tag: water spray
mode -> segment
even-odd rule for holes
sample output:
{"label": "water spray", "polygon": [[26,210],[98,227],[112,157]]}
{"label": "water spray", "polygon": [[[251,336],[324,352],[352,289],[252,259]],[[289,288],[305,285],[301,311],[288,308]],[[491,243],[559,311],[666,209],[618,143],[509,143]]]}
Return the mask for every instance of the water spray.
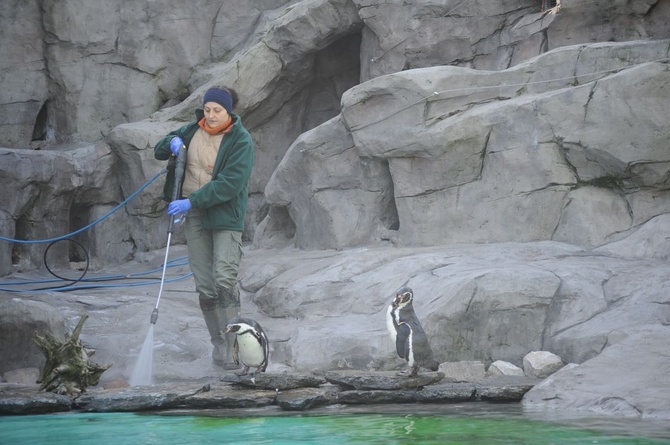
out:
{"label": "water spray", "polygon": [[[150,323],[155,325],[157,321],[159,310],[159,305],[165,279],[165,275],[168,261],[168,257],[172,234],[174,229],[175,215],[170,215],[170,219],[168,227],[168,235],[164,261],[158,296],[155,307],[150,318]],[[184,175],[186,162],[186,155],[187,151],[186,147],[182,145],[176,158],[175,167],[175,181],[172,196],[173,201],[179,199],[181,194],[181,187]]]}

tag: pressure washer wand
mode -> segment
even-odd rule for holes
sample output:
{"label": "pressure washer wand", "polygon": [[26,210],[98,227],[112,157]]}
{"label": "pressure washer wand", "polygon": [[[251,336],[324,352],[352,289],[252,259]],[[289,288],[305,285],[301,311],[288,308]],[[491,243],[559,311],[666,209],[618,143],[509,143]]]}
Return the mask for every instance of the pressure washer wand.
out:
{"label": "pressure washer wand", "polygon": [[[171,241],[171,237],[174,229],[175,215],[170,215],[170,218],[168,228],[168,235],[164,261],[158,296],[155,307],[151,315],[150,323],[155,325],[158,317],[158,309],[164,283],[168,259],[169,249]],[[175,181],[172,196],[173,201],[179,199],[181,194],[181,187],[184,175],[186,162],[186,156],[187,150],[184,144],[182,145],[177,156],[175,168]]]}

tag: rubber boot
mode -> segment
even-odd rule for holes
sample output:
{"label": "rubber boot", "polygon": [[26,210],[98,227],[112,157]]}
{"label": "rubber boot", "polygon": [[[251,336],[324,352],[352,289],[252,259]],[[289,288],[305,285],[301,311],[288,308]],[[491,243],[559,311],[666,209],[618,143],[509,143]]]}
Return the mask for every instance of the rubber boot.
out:
{"label": "rubber boot", "polygon": [[[224,309],[226,323],[240,315],[240,304],[239,291],[236,286],[232,288],[220,287],[217,290],[218,300],[222,302]],[[235,363],[233,356],[233,350],[236,339],[236,333],[224,334],[225,340],[225,354],[222,366],[226,369],[238,369],[239,365]]]}
{"label": "rubber boot", "polygon": [[215,364],[219,366],[224,366],[227,354],[226,342],[221,334],[227,323],[227,319],[226,312],[221,301],[210,298],[203,298],[202,295],[199,299],[200,306],[213,346],[212,355],[212,359]]}

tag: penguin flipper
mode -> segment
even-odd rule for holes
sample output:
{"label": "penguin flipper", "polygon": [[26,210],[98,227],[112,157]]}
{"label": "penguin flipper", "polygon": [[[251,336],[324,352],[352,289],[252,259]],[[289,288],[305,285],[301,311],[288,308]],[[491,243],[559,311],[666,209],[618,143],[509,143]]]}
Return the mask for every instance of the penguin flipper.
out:
{"label": "penguin flipper", "polygon": [[409,344],[411,332],[411,329],[407,323],[401,323],[397,325],[396,333],[397,331],[396,340],[396,349],[399,357],[409,361]]}
{"label": "penguin flipper", "polygon": [[265,372],[269,362],[269,342],[264,332],[261,331],[260,338],[260,343],[263,349],[264,353],[264,359],[260,366],[255,370],[258,372]]}
{"label": "penguin flipper", "polygon": [[237,338],[237,336],[235,336],[234,345],[233,343],[232,357],[235,364],[238,365],[240,364],[239,357],[239,346]]}

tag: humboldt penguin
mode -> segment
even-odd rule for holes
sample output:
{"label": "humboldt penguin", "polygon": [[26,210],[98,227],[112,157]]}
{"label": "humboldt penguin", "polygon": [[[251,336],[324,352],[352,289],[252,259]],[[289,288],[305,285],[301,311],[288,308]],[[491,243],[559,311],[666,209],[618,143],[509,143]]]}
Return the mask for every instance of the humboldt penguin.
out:
{"label": "humboldt penguin", "polygon": [[409,369],[398,374],[411,377],[416,375],[420,367],[428,368],[433,371],[437,371],[440,363],[435,359],[427,338],[413,308],[413,291],[408,287],[403,287],[397,291],[393,301],[387,311],[387,327],[392,339],[395,343],[398,355],[407,361]]}
{"label": "humboldt penguin", "polygon": [[257,372],[264,372],[267,368],[269,356],[269,342],[264,332],[259,324],[254,320],[248,318],[236,317],[229,321],[223,332],[236,334],[233,350],[233,360],[238,365],[242,363],[243,369],[235,373],[241,376],[248,374],[250,367],[255,367]]}

